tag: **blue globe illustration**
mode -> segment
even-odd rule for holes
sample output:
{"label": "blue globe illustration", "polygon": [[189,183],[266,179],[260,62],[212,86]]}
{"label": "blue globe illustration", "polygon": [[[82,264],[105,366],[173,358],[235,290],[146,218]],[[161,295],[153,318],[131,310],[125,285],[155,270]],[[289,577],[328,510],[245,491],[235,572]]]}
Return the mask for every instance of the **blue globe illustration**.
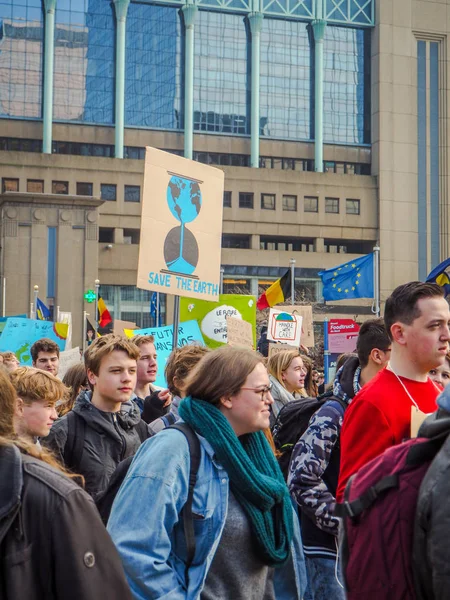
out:
{"label": "blue globe illustration", "polygon": [[194,221],[199,214],[202,202],[201,190],[198,182],[177,176],[172,176],[168,184],[167,191],[167,200],[169,208],[174,217],[181,223],[185,224]]}

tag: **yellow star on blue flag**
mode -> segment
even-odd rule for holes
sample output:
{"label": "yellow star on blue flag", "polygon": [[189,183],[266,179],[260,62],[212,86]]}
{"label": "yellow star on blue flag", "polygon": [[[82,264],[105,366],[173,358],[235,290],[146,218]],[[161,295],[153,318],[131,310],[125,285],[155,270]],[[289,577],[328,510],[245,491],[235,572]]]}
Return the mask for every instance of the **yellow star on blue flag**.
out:
{"label": "yellow star on blue flag", "polygon": [[353,261],[339,265],[327,270],[319,272],[323,285],[323,297],[327,301],[356,298],[374,298],[374,252]]}

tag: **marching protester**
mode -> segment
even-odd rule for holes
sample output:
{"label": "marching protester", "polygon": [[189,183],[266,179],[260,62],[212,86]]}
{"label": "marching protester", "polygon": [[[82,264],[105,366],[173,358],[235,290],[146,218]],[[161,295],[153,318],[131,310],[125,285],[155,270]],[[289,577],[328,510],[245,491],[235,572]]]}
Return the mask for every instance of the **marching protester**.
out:
{"label": "marching protester", "polygon": [[85,352],[85,364],[89,383],[92,391],[82,391],[72,410],[55,422],[49,435],[43,442],[51,449],[66,467],[84,477],[86,491],[96,499],[106,487],[111,476],[119,463],[124,459],[134,454],[149,434],[147,425],[143,422],[137,404],[130,400],[136,383],[137,361],[139,357],[139,350],[131,341],[113,334],[109,334],[96,339]]}
{"label": "marching protester", "polygon": [[66,397],[69,391],[61,381],[48,372],[29,367],[19,367],[9,375],[17,397],[14,418],[15,431],[21,436],[39,444],[39,439],[47,437],[58,415],[56,409],[56,403],[62,398]]}
{"label": "marching protester", "polygon": [[346,409],[360,389],[370,381],[388,363],[391,343],[382,319],[373,319],[365,322],[361,327],[357,341],[357,357],[350,357],[337,372],[332,393],[311,418],[308,427],[295,446],[293,451],[289,470],[288,483],[290,491],[300,508],[301,529],[308,576],[308,585],[304,600],[344,600],[345,596],[340,569],[336,566],[337,556],[337,539],[339,528],[339,520],[334,515],[336,490],[338,481],[340,460],[339,437]]}
{"label": "marching protester", "polygon": [[215,600],[229,598],[235,600],[288,598],[293,600],[302,598],[304,589],[304,565],[297,523],[287,488],[273,453],[263,432],[269,426],[271,398],[269,378],[261,356],[249,350],[226,347],[207,353],[189,375],[184,388],[186,397],[179,406],[179,413],[184,422],[163,430],[146,442],[137,453],[114,503],[108,528],[121,556],[134,599],[162,598]]}
{"label": "marching protester", "polygon": [[11,372],[18,368],[20,365],[20,363],[16,356],[13,352],[5,352],[1,354],[3,359],[2,363],[3,367],[9,372]]}
{"label": "marching protester", "polygon": [[190,344],[173,350],[168,359],[165,370],[165,376],[169,392],[172,394],[172,401],[169,412],[164,416],[160,417],[149,424],[149,430],[154,434],[179,420],[178,408],[181,401],[185,396],[184,389],[186,379],[192,370],[209,350],[206,346],[202,346],[194,344]]}
{"label": "marching protester", "polygon": [[444,364],[448,352],[450,311],[442,287],[432,283],[410,282],[396,288],[386,302],[384,317],[387,332],[392,342],[390,362],[373,380],[369,386],[365,386],[354,399],[346,412],[341,434],[341,460],[337,499],[341,502],[348,479],[373,458],[382,454],[384,450],[416,434],[411,428],[424,414],[436,411],[436,399],[441,390],[428,376],[430,370]]}
{"label": "marching protester", "polygon": [[318,387],[314,376],[313,361],[308,357],[302,355],[302,359],[306,372],[304,382],[304,386],[299,390],[302,396],[311,398],[312,397],[318,397]]}
{"label": "marching protester", "polygon": [[62,416],[69,412],[73,409],[76,400],[81,393],[81,392],[89,390],[89,382],[87,376],[86,368],[83,361],[70,367],[65,374],[62,381],[70,390],[70,394],[68,399],[57,407],[59,416]]}
{"label": "marching protester", "polygon": [[306,371],[303,360],[298,350],[284,350],[271,356],[268,361],[267,366],[272,387],[271,391],[274,402],[271,408],[270,426],[273,426],[280,411],[287,403],[302,396],[299,392],[304,386]]}
{"label": "marching protester", "polygon": [[53,341],[47,338],[43,338],[32,344],[30,351],[32,359],[32,364],[35,368],[46,371],[55,376],[58,376],[60,350],[58,345]]}
{"label": "marching protester", "polygon": [[429,371],[429,378],[433,381],[439,384],[444,388],[450,383],[450,352],[446,356],[445,362],[441,365]]}
{"label": "marching protester", "polygon": [[150,423],[159,417],[167,413],[170,407],[171,397],[169,390],[158,390],[154,388],[153,384],[156,380],[158,367],[157,360],[157,354],[153,335],[136,335],[130,340],[138,347],[140,354],[138,361],[136,387],[132,398],[139,406],[143,419],[146,423]]}
{"label": "marching protester", "polygon": [[[70,477],[49,453],[40,449],[30,440],[16,436],[14,429],[16,409],[16,391],[9,381],[7,374],[0,371],[0,550],[2,559],[0,563],[0,599],[5,600],[16,600],[20,598],[31,600],[51,599],[58,600],[97,600],[101,596],[114,600],[132,600],[118,554],[100,519],[92,499]],[[30,387],[27,394],[40,389],[35,374],[28,374]],[[47,377],[53,385],[55,379],[51,375],[40,374]],[[24,375],[21,385],[28,385]]]}

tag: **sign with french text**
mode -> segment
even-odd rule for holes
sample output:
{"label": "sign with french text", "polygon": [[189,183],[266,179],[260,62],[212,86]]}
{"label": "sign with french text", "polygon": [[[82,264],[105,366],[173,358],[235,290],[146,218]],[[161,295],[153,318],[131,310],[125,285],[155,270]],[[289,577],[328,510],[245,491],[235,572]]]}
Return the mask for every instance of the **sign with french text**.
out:
{"label": "sign with french text", "polygon": [[69,325],[66,323],[56,323],[45,321],[23,318],[8,318],[4,329],[0,337],[0,351],[10,351],[14,352],[20,363],[26,366],[31,366],[32,362],[30,350],[32,345],[41,338],[48,338],[57,343],[61,351],[65,350],[67,336]]}
{"label": "sign with french text", "polygon": [[252,325],[246,321],[233,317],[227,317],[226,320],[228,345],[244,347],[254,349],[253,334]]}

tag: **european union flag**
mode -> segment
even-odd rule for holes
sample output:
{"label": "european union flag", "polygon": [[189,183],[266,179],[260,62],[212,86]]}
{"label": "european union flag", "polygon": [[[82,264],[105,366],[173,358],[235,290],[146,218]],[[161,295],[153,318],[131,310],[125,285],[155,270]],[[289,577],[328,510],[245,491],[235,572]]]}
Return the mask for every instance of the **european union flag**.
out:
{"label": "european union flag", "polygon": [[319,273],[323,284],[323,296],[326,301],[351,299],[354,298],[374,298],[374,252],[358,259],[347,262],[338,266]]}
{"label": "european union flag", "polygon": [[449,275],[446,270],[450,268],[450,257],[442,262],[436,267],[431,271],[426,280],[426,282],[436,283],[440,286],[444,288],[445,297],[450,294],[450,279]]}
{"label": "european union flag", "polygon": [[37,298],[36,305],[36,318],[39,320],[47,320],[49,319],[51,315],[50,310],[39,298]]}

